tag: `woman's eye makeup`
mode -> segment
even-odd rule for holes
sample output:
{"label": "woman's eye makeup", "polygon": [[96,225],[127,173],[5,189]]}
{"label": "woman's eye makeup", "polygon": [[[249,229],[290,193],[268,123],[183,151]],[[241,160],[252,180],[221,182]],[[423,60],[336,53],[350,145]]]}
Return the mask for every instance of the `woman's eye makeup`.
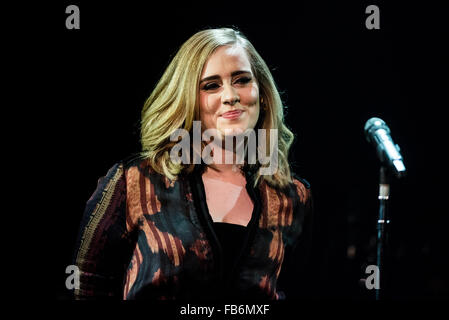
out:
{"label": "woman's eye makeup", "polygon": [[[216,82],[210,82],[203,85],[202,89],[206,91],[218,89],[220,86],[220,84]],[[240,77],[233,82],[234,84],[238,84],[243,85],[248,83],[251,82],[252,78],[250,77]]]}
{"label": "woman's eye makeup", "polygon": [[211,82],[212,83],[208,83],[203,86],[203,90],[213,90],[219,88],[219,85],[217,83]]}
{"label": "woman's eye makeup", "polygon": [[248,83],[253,79],[249,77],[242,77],[238,79],[234,82],[241,84],[245,84]]}

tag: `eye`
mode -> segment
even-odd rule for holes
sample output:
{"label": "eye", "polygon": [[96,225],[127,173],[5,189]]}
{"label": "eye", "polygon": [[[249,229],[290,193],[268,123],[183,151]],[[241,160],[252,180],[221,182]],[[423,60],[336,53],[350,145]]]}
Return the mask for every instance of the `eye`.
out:
{"label": "eye", "polygon": [[203,86],[203,90],[207,90],[206,91],[210,90],[214,90],[219,88],[219,85],[217,83],[213,82],[209,83],[208,83]]}
{"label": "eye", "polygon": [[241,77],[234,82],[240,84],[245,84],[249,83],[252,79],[251,77]]}

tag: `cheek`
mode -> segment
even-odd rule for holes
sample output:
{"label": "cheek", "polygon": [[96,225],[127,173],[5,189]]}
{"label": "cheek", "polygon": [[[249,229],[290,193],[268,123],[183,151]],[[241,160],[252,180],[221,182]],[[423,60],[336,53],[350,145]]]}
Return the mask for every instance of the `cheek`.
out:
{"label": "cheek", "polygon": [[199,96],[200,101],[199,105],[200,111],[200,119],[203,125],[207,128],[215,127],[214,122],[215,124],[216,118],[216,113],[220,105],[220,101],[218,98],[211,94],[204,93],[200,93],[200,98]]}
{"label": "cheek", "polygon": [[245,88],[240,95],[242,105],[247,106],[248,114],[249,118],[248,119],[248,128],[254,128],[258,120],[260,111],[259,96],[259,91],[257,85],[255,85],[249,88]]}
{"label": "cheek", "polygon": [[253,106],[257,104],[258,104],[259,95],[259,91],[257,86],[255,85],[250,87],[246,88],[240,90],[240,96],[241,104],[242,104],[246,106]]}

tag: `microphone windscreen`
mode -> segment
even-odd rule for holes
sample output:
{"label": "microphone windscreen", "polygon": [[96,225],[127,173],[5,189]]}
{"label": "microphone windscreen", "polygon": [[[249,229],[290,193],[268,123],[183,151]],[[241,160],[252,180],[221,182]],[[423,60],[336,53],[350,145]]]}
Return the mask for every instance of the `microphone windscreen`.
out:
{"label": "microphone windscreen", "polygon": [[387,133],[388,134],[390,134],[390,131],[388,127],[385,122],[382,119],[375,117],[368,119],[364,127],[365,136],[368,141],[369,142],[370,142],[373,134],[376,130],[380,129],[384,129]]}

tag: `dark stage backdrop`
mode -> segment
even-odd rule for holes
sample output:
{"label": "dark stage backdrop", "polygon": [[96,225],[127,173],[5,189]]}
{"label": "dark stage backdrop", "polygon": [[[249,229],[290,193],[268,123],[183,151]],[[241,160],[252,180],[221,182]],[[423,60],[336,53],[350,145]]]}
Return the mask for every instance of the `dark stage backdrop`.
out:
{"label": "dark stage backdrop", "polygon": [[[116,162],[139,150],[139,120],[141,107],[180,45],[194,33],[204,28],[229,26],[238,28],[248,37],[270,67],[286,104],[286,122],[297,136],[291,155],[291,162],[296,172],[311,182],[316,209],[313,271],[310,276],[310,297],[374,300],[374,293],[360,284],[367,265],[375,263],[375,243],[378,208],[377,194],[379,165],[373,147],[364,140],[363,129],[366,120],[374,116],[384,119],[391,129],[393,138],[400,146],[409,174],[404,180],[391,182],[390,222],[386,295],[393,299],[447,298],[449,294],[448,232],[449,222],[447,177],[448,155],[447,133],[448,83],[446,10],[436,3],[341,1],[300,1],[294,6],[282,6],[278,1],[242,8],[239,2],[228,2],[212,6],[206,3],[178,7],[174,4],[157,6],[125,2],[92,4],[86,1],[63,1],[56,5],[42,5],[45,12],[30,43],[34,51],[33,80],[41,86],[37,116],[44,121],[40,128],[46,140],[40,151],[47,184],[46,197],[38,204],[48,215],[48,259],[44,258],[46,286],[50,287],[55,299],[67,298],[65,267],[70,264],[74,243],[85,204],[95,189],[97,181]],[[365,8],[372,3],[380,8],[380,30],[367,30]],[[77,4],[80,10],[80,30],[66,30],[66,6]]]}

